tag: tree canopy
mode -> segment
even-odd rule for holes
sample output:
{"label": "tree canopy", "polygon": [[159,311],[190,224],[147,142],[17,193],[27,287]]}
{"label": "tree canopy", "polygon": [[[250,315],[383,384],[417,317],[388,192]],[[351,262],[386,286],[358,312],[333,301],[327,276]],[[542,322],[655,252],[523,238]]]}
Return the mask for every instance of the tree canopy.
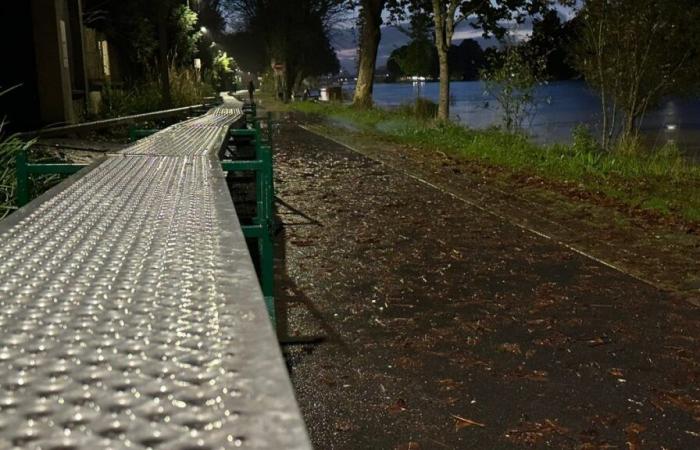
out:
{"label": "tree canopy", "polygon": [[698,86],[700,65],[700,34],[693,32],[700,17],[700,5],[694,0],[637,0],[633,2],[622,0],[588,0],[581,12],[582,28],[576,47],[575,62],[589,84],[600,93],[603,118],[603,146],[608,149],[620,127],[624,139],[636,139],[643,115],[668,95],[682,95],[692,92]]}
{"label": "tree canopy", "polygon": [[[340,12],[343,6],[338,0],[300,0],[293,2],[285,0],[223,0],[228,11],[235,12],[233,19],[239,31],[249,38],[264,43],[264,59],[268,67],[274,67],[276,72],[276,91],[287,99],[294,90],[300,86],[305,77],[338,72],[340,64],[328,38],[328,26],[334,15]],[[255,61],[251,56],[250,61]]]}

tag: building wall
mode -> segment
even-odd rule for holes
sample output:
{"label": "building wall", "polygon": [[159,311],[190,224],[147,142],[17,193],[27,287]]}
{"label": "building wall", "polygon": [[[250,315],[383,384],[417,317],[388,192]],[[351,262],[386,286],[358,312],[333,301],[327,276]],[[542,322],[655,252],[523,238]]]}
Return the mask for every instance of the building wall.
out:
{"label": "building wall", "polygon": [[9,131],[22,131],[54,124],[74,123],[84,115],[86,100],[86,82],[82,32],[81,0],[0,0],[0,17],[7,18],[0,29],[0,58],[4,59],[0,71],[0,91],[19,84],[18,88],[0,98],[0,118],[5,118],[9,124]]}
{"label": "building wall", "polygon": [[0,92],[10,88],[15,87],[12,91],[0,96],[0,121],[5,120],[4,133],[37,129],[41,124],[39,109],[39,96],[37,88],[37,77],[34,47],[34,39],[31,15],[31,3],[27,1],[12,1],[0,0],[0,15],[3,19],[3,23],[0,29],[0,57],[2,61],[0,65]]}

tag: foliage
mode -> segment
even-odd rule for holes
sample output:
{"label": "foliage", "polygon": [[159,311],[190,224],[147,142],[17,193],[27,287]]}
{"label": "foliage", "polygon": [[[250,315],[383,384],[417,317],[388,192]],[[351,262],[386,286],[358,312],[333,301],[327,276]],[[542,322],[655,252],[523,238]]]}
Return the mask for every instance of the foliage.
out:
{"label": "foliage", "polygon": [[[392,81],[412,75],[418,75],[433,79],[439,78],[439,64],[436,50],[433,42],[420,42],[414,41],[409,44],[393,50],[387,62],[387,70]],[[448,57],[450,72],[450,78],[465,81],[469,81],[479,79],[480,73],[486,66],[485,54],[478,42],[472,39],[465,39],[458,45],[452,45],[449,50]]]}
{"label": "foliage", "polygon": [[226,25],[226,17],[224,17],[223,0],[199,0],[194,7],[197,13],[200,24],[207,28],[208,32],[212,34],[217,39],[222,36],[225,31]]}
{"label": "foliage", "polygon": [[543,83],[542,74],[544,70],[545,62],[543,58],[527,55],[527,46],[508,45],[503,52],[495,53],[489,68],[482,71],[482,76],[486,89],[497,101],[501,107],[503,113],[502,120],[504,128],[509,132],[514,132],[522,130],[523,122],[534,114],[536,108],[535,89]]}
{"label": "foliage", "polygon": [[438,70],[437,57],[434,45],[429,41],[421,41],[415,40],[408,44],[393,50],[387,62],[387,69],[390,70],[390,77],[399,78],[406,76],[421,76],[429,78],[436,78]]}
{"label": "foliage", "polygon": [[392,68],[393,74],[396,78],[403,76],[419,76],[431,78],[436,78],[438,71],[438,59],[434,44],[432,40],[432,23],[429,18],[423,15],[413,15],[410,19],[410,26],[407,30],[399,26],[399,29],[411,39],[410,43],[394,50],[391,54],[387,63],[387,69]]}
{"label": "foliage", "polygon": [[167,58],[176,65],[190,66],[196,50],[196,44],[202,35],[197,26],[197,14],[180,1],[170,0],[84,0],[85,25],[104,32],[121,57],[124,68],[128,76],[135,81],[151,75],[149,71],[157,61],[159,45],[158,34],[158,23],[163,11],[165,11],[168,38]]}
{"label": "foliage", "polygon": [[241,69],[247,72],[256,73],[261,73],[269,70],[269,58],[265,44],[257,35],[249,31],[241,31],[233,33],[227,34],[222,37],[222,45],[233,58]]}
{"label": "foliage", "polygon": [[482,30],[484,36],[492,34],[499,38],[504,36],[505,30],[503,25],[504,21],[513,20],[520,22],[528,15],[534,15],[547,9],[554,0],[494,0],[490,1],[476,0],[390,0],[389,5],[394,17],[404,17],[407,11],[414,15],[424,15],[432,18],[434,22],[435,36],[434,41],[438,55],[440,70],[439,119],[445,121],[449,119],[450,80],[451,74],[449,66],[449,52],[456,27],[461,22],[468,19],[472,20],[473,26]]}
{"label": "foliage", "polygon": [[[118,89],[109,85],[104,87],[102,93],[103,102],[100,118],[108,118],[150,112],[161,109],[162,101],[160,84],[156,73],[150,73],[143,81],[127,89]],[[172,66],[169,70],[173,107],[183,107],[202,103],[202,98],[213,94],[213,88],[198,80],[196,74],[193,69],[182,69]]]}
{"label": "foliage", "polygon": [[692,221],[700,221],[700,166],[687,163],[674,146],[667,146],[657,151],[648,151],[640,155],[615,154],[601,151],[590,138],[583,138],[580,128],[574,145],[536,145],[520,134],[513,134],[493,129],[485,130],[473,130],[449,123],[429,121],[416,118],[403,110],[393,111],[373,109],[363,110],[340,105],[300,102],[292,105],[295,110],[328,116],[350,122],[365,132],[403,144],[414,146],[430,151],[437,150],[511,170],[517,174],[537,175],[547,180],[602,194],[630,206],[679,216]]}
{"label": "foliage", "polygon": [[418,119],[433,120],[437,118],[437,104],[428,99],[421,97],[417,97],[413,103],[402,105],[397,109],[397,112],[406,116],[418,118]]}
{"label": "foliage", "polygon": [[339,63],[328,37],[328,28],[333,18],[342,8],[338,0],[300,0],[293,2],[285,0],[225,0],[227,10],[238,12],[240,31],[244,31],[265,44],[266,67],[275,66],[281,67],[276,80],[277,91],[286,99],[290,98],[291,92],[301,85],[305,77],[336,73],[339,69]]}
{"label": "foliage", "polygon": [[197,44],[202,36],[202,32],[197,29],[198,15],[187,6],[187,5],[179,5],[172,9],[170,19],[168,20],[169,28],[169,39],[173,41],[169,44],[171,49],[169,59],[179,66],[189,66],[195,55],[197,50]]}
{"label": "foliage", "polygon": [[4,123],[0,123],[0,220],[5,217],[14,210],[16,182],[15,157],[18,152],[26,148],[29,144],[25,143],[14,136],[4,137],[1,135]]}
{"label": "foliage", "polygon": [[214,58],[212,71],[214,84],[218,86],[222,83],[224,79],[226,74],[233,72],[236,67],[235,60],[225,52],[220,50],[218,50]]}
{"label": "foliage", "polygon": [[598,143],[588,127],[582,124],[578,124],[572,131],[572,150],[576,153],[596,154],[600,152],[600,147]]}
{"label": "foliage", "polygon": [[690,92],[700,79],[697,74],[700,67],[700,36],[694,29],[700,18],[700,5],[694,0],[638,0],[634,2],[619,0],[588,0],[581,11],[582,31],[575,48],[575,60],[586,81],[600,93],[603,119],[602,130],[602,145],[607,150],[613,149],[618,133],[624,142],[623,149],[631,146],[637,138],[642,119],[647,111],[658,104],[660,100],[669,95],[682,95]]}
{"label": "foliage", "polygon": [[535,55],[544,62],[544,72],[549,80],[566,80],[574,78],[580,74],[573,66],[570,54],[570,49],[578,35],[580,24],[580,18],[575,18],[563,23],[557,10],[552,9],[543,14],[541,18],[536,18],[533,23],[532,37],[527,41],[526,45],[530,54]]}
{"label": "foliage", "polygon": [[460,44],[451,46],[448,56],[448,60],[451,78],[466,81],[477,80],[480,76],[481,71],[485,68],[487,62],[484,51],[476,40],[472,39],[464,39]]}

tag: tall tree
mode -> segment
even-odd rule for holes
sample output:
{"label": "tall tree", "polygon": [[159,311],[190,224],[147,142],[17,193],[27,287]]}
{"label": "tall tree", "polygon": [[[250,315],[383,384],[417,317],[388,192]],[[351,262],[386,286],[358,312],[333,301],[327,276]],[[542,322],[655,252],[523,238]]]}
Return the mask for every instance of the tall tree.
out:
{"label": "tall tree", "polygon": [[587,82],[600,92],[602,115],[602,146],[607,149],[611,148],[620,129],[622,138],[635,144],[641,121],[648,109],[657,105],[665,96],[687,94],[700,80],[700,37],[696,31],[698,21],[700,17],[700,6],[696,0],[587,0],[581,14],[583,29],[576,48],[576,61]]}
{"label": "tall tree", "polygon": [[413,14],[427,14],[434,20],[435,42],[439,63],[440,90],[438,108],[438,120],[449,120],[450,80],[449,53],[456,26],[461,22],[471,18],[473,27],[480,29],[485,37],[491,34],[501,38],[505,32],[503,21],[508,20],[522,21],[527,15],[536,14],[546,9],[555,0],[392,0],[392,10],[399,16],[404,14],[407,9]]}
{"label": "tall tree", "polygon": [[353,104],[360,107],[368,107],[372,106],[372,97],[378,48],[381,37],[382,14],[387,0],[360,0],[359,29],[360,27],[358,74],[353,100]]}
{"label": "tall tree", "polygon": [[570,49],[579,32],[579,20],[575,19],[563,23],[558,10],[552,9],[533,22],[533,28],[532,37],[528,40],[526,45],[530,54],[544,60],[545,64],[545,74],[549,79],[558,80],[565,80],[573,78],[579,74],[570,62]]}
{"label": "tall tree", "polygon": [[[437,56],[432,38],[432,22],[429,17],[422,15],[412,15],[410,22],[410,28],[406,29],[400,27],[399,29],[411,39],[411,43],[393,50],[390,56],[392,70],[398,69],[393,75],[406,76],[420,76],[434,78],[437,76]],[[387,61],[387,70],[390,66],[389,61]]]}
{"label": "tall tree", "polygon": [[480,72],[486,65],[486,60],[484,51],[476,40],[472,39],[465,39],[458,45],[452,46],[449,53],[449,65],[452,78],[465,81],[471,81],[476,80],[480,77]]}

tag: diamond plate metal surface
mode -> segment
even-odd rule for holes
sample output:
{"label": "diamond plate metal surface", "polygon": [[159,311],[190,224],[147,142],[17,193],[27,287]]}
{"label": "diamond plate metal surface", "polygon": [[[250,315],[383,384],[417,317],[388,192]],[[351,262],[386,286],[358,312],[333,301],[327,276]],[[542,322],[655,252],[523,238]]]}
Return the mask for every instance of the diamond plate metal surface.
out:
{"label": "diamond plate metal surface", "polygon": [[[229,448],[308,449],[310,444],[266,310],[255,273],[216,154],[238,112],[217,111],[150,137],[148,145],[140,143],[69,179],[0,224],[0,448],[63,449],[122,448],[203,449]],[[131,155],[135,147],[152,154]]]}
{"label": "diamond plate metal surface", "polygon": [[140,140],[135,144],[121,151],[122,154],[137,155],[184,156],[206,155],[219,150],[226,136],[220,131],[229,127],[241,114],[240,109],[221,107],[213,110],[201,117],[176,124],[163,130],[156,134]]}

